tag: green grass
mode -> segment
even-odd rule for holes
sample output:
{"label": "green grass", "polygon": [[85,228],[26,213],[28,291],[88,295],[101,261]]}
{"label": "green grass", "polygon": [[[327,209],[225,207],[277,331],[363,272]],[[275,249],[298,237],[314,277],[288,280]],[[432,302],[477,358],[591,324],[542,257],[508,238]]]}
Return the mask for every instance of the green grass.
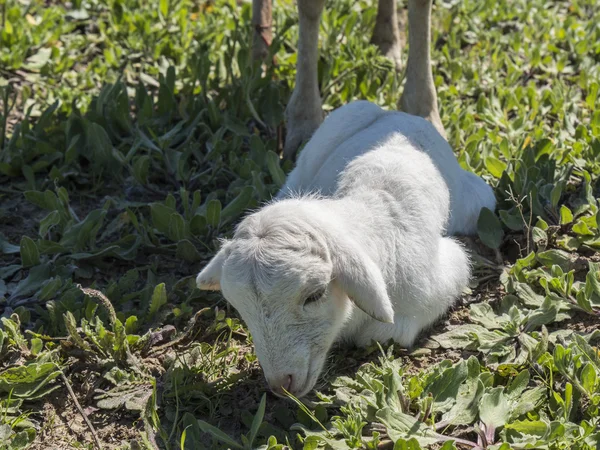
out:
{"label": "green grass", "polygon": [[[384,344],[361,350],[336,348],[316,393],[304,404],[263,394],[267,390],[245,326],[220,295],[195,290],[194,276],[218,248],[218,238],[229,234],[244,211],[258,206],[276,192],[290,166],[280,164],[284,110],[295,75],[297,18],[293,3],[276,3],[275,65],[262,70],[249,64],[250,5],[225,2],[106,0],[59,2],[0,0],[0,448],[95,448],[95,440],[73,398],[87,415],[103,448],[333,448],[383,448],[597,449],[600,444],[600,203],[600,8],[595,0],[564,1],[524,0],[436,2],[433,15],[434,69],[442,119],[461,165],[483,176],[496,190],[499,211],[480,215],[472,289],[412,352]],[[322,21],[319,78],[327,111],[360,97],[392,109],[401,94],[401,78],[368,42],[376,13],[373,2],[331,1]]]}

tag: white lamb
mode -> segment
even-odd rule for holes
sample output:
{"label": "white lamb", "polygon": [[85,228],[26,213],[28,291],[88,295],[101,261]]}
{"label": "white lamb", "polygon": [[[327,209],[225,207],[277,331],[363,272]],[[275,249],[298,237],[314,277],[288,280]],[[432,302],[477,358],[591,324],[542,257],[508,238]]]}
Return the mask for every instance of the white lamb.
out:
{"label": "white lamb", "polygon": [[[311,390],[322,370],[328,351],[335,340],[351,341],[360,346],[371,342],[393,340],[404,346],[411,346],[420,332],[445,313],[466,285],[470,274],[469,259],[461,245],[444,234],[449,215],[450,195],[447,183],[461,188],[461,197],[454,202],[460,214],[468,213],[468,219],[453,213],[455,230],[472,230],[475,210],[484,205],[482,198],[493,208],[493,199],[480,194],[477,189],[487,193],[489,187],[481,180],[461,170],[448,145],[427,147],[427,153],[419,145],[438,132],[424,119],[399,113],[380,113],[369,126],[355,126],[356,133],[346,133],[352,121],[338,134],[338,124],[346,117],[356,119],[356,110],[369,107],[369,103],[361,102],[348,105],[331,114],[306,148],[290,178],[288,186],[306,190],[318,188],[334,192],[331,197],[306,196],[279,199],[247,217],[239,224],[231,241],[225,242],[220,251],[198,276],[197,283],[201,289],[221,289],[224,296],[241,314],[253,337],[257,355],[271,388],[280,394],[283,388],[300,397]],[[336,189],[329,172],[333,167],[341,171]],[[363,132],[371,145],[366,148],[360,144]],[[377,144],[372,143],[369,136],[376,136]],[[352,160],[344,167],[345,158]]]}
{"label": "white lamb", "polygon": [[[354,102],[332,113],[311,138],[275,201],[243,219],[231,240],[226,242],[197,278],[199,289],[220,289],[225,297],[239,312],[253,336],[257,356],[273,392],[281,394],[286,390],[300,398],[313,388],[322,370],[327,353],[336,340],[365,345],[374,340],[384,342],[391,339],[404,346],[410,347],[421,332],[445,313],[467,284],[470,274],[469,258],[462,246],[446,234],[472,234],[482,207],[495,208],[495,199],[491,189],[478,177],[461,169],[442,133],[429,58],[430,0],[409,0],[409,27],[411,31],[406,85],[402,100],[409,112],[429,119],[435,126],[420,117],[397,112],[386,112],[370,102]],[[299,1],[300,18],[310,25],[313,34],[318,33],[318,18],[324,1]],[[310,115],[312,109],[295,108]],[[316,46],[311,54],[316,62]],[[297,94],[291,101],[300,101]]]}

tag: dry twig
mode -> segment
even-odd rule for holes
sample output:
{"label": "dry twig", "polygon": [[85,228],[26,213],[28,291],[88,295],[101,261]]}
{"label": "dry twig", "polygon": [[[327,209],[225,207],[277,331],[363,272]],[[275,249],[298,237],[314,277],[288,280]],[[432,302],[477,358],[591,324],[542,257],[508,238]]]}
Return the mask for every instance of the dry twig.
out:
{"label": "dry twig", "polygon": [[91,433],[96,446],[98,450],[102,450],[102,446],[100,442],[96,432],[91,422],[83,410],[77,399],[68,379],[65,375],[61,369],[60,374],[64,382],[70,396],[83,419],[89,429]]}

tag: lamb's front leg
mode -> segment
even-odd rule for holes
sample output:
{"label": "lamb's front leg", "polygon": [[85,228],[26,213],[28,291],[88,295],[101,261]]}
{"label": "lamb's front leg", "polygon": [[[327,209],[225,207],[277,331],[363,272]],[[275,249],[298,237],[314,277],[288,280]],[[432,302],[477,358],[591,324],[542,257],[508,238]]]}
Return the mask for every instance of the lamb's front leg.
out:
{"label": "lamb's front leg", "polygon": [[294,157],[299,147],[308,140],[323,121],[323,115],[319,90],[317,69],[318,61],[318,44],[320,17],[326,0],[298,0],[299,20],[299,36],[297,62],[296,83],[294,90],[285,112],[287,132],[284,150],[284,157],[289,159]]}
{"label": "lamb's front leg", "polygon": [[401,71],[401,56],[402,46],[399,29],[398,21],[396,0],[379,0],[376,22],[371,40],[371,43],[377,45],[383,55],[393,61],[398,71]]}

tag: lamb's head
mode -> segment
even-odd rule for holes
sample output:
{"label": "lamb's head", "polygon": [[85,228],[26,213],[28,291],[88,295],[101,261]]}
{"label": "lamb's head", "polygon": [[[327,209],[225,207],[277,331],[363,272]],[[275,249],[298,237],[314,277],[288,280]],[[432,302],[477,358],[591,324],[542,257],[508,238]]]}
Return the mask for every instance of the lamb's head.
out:
{"label": "lamb's head", "polygon": [[324,221],[320,220],[298,200],[286,200],[271,205],[256,213],[245,218],[238,227],[232,240],[225,243],[219,252],[197,277],[197,283],[200,289],[221,289],[224,296],[238,311],[246,323],[252,335],[257,355],[269,384],[275,393],[282,394],[285,389],[300,398],[311,390],[320,375],[328,352],[352,311],[352,303],[373,317],[386,322],[393,322],[393,311],[381,272],[373,262],[355,243],[341,236]]}

